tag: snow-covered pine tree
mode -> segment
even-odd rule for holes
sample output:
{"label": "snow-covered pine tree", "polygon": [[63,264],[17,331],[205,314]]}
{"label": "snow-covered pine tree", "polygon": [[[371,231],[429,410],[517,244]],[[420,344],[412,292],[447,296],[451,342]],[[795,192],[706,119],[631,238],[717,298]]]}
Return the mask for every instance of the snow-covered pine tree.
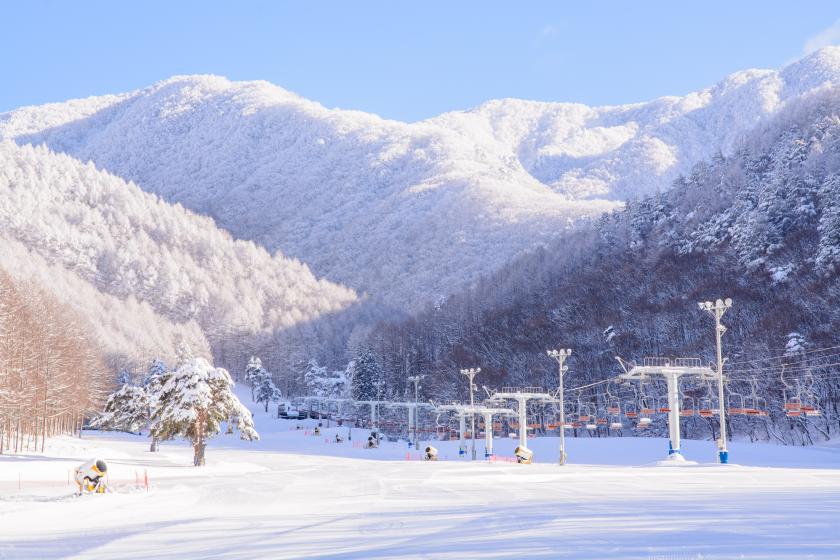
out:
{"label": "snow-covered pine tree", "polygon": [[[344,398],[347,387],[348,371],[342,370],[329,371],[327,367],[319,365],[316,359],[310,359],[308,367],[304,374],[304,380],[307,392],[310,396]],[[349,369],[353,366],[348,366]]]}
{"label": "snow-covered pine tree", "polygon": [[[171,373],[164,362],[159,359],[154,359],[150,365],[144,380],[144,385],[148,396],[149,418],[151,419],[159,406],[159,398],[164,385]],[[153,430],[149,431],[152,439],[150,446],[150,452],[157,452],[159,449],[159,439]]]}
{"label": "snow-covered pine tree", "polygon": [[103,411],[98,417],[91,422],[91,427],[107,430],[116,430],[140,433],[149,421],[149,396],[143,387],[126,384],[109,396]]}
{"label": "snow-covered pine tree", "polygon": [[271,374],[264,369],[261,369],[262,373],[255,383],[255,387],[256,397],[255,402],[260,403],[264,403],[265,409],[267,413],[270,402],[278,401],[281,396],[281,392],[275,385],[271,377]]}
{"label": "snow-covered pine tree", "polygon": [[251,389],[252,401],[255,401],[255,396],[256,386],[259,380],[266,374],[260,358],[256,356],[252,356],[247,365],[245,375],[245,380]]}
{"label": "snow-covered pine tree", "polygon": [[161,389],[152,419],[152,433],[163,441],[181,437],[189,438],[194,448],[194,466],[205,465],[205,452],[207,440],[220,432],[222,421],[235,421],[242,440],[259,440],[250,411],[239,401],[233,391],[234,383],[226,369],[213,367],[205,358],[196,357],[188,358],[179,356],[179,365],[166,381]]}
{"label": "snow-covered pine tree", "polygon": [[308,366],[304,374],[304,381],[306,388],[308,394],[312,396],[325,396],[325,384],[328,377],[328,372],[327,368],[318,364],[317,360],[313,358],[309,360]]}
{"label": "snow-covered pine tree", "polygon": [[381,394],[383,382],[383,376],[381,370],[374,354],[371,349],[364,349],[355,360],[353,380],[353,393],[354,399],[364,401],[375,400],[379,400]]}

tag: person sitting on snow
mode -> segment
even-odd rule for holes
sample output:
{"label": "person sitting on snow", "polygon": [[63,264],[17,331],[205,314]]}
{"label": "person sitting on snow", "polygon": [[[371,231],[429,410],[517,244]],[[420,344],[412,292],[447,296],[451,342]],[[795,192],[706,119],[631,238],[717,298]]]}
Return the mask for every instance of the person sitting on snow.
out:
{"label": "person sitting on snow", "polygon": [[107,471],[107,464],[102,460],[93,459],[75,468],[75,480],[79,488],[79,494],[86,493],[104,493],[106,490],[105,482],[103,478]]}
{"label": "person sitting on snow", "polygon": [[367,448],[374,448],[378,447],[378,440],[374,435],[370,435],[367,441]]}
{"label": "person sitting on snow", "polygon": [[320,427],[316,426],[314,430],[313,435],[318,436],[322,435],[321,434],[321,432]]}
{"label": "person sitting on snow", "polygon": [[438,461],[438,451],[435,447],[431,446],[427,446],[425,449],[425,460],[430,461]]}
{"label": "person sitting on snow", "polygon": [[337,443],[341,443],[345,440],[337,433],[336,432],[335,438],[335,442]]}

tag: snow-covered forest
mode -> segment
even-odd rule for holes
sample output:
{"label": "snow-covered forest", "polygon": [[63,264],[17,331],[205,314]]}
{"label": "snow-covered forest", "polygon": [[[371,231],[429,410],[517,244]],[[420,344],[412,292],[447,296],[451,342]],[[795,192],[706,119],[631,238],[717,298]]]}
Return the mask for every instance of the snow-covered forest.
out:
{"label": "snow-covered forest", "polygon": [[268,249],[304,261],[317,276],[339,283],[397,310],[419,310],[429,300],[455,293],[475,280],[502,267],[521,252],[553,239],[576,218],[598,214],[631,199],[667,190],[675,177],[718,152],[730,154],[740,139],[765,118],[824,84],[840,84],[840,48],[825,48],[779,70],[747,70],[730,75],[713,86],[681,97],[665,97],[642,103],[602,107],[508,99],[489,101],[474,109],[448,113],[417,123],[392,122],[364,112],[329,109],[267,82],[233,82],[218,76],[178,76],[134,92],[23,108],[0,116],[0,137],[22,144],[41,144],[84,161],[201,214],[213,217],[221,228]]}
{"label": "snow-covered forest", "polygon": [[[8,141],[0,143],[0,238],[3,246],[22,245],[30,251],[18,259],[36,259],[43,262],[28,274],[40,276],[93,324],[108,326],[98,330],[99,342],[114,355],[134,359],[139,366],[156,356],[173,357],[175,334],[187,334],[196,348],[209,348],[224,361],[237,351],[246,356],[248,348],[288,346],[296,338],[295,345],[326,343],[338,333],[320,332],[310,324],[324,314],[346,311],[357,299],[355,292],[313,276],[306,265],[277,253],[273,256],[252,242],[234,240],[209,219],[194,214],[177,205],[171,205],[114,176],[62,154],[53,153],[45,147],[20,146]],[[78,285],[86,282],[98,292],[123,303],[106,309],[90,300],[90,294],[64,288],[59,279]],[[140,332],[125,318],[143,314],[126,311],[126,307],[144,307],[163,327]]]}
{"label": "snow-covered forest", "polygon": [[[409,125],[363,113],[329,109],[265,82],[232,82],[216,76],[176,77],[135,92],[24,108],[0,115],[0,241],[5,267],[16,283],[36,283],[88,323],[112,382],[119,373],[140,379],[153,358],[175,363],[175,341],[185,340],[198,354],[243,379],[251,356],[259,356],[271,383],[263,386],[266,408],[272,394],[403,398],[408,388],[407,375],[428,374],[426,397],[462,397],[453,370],[480,364],[486,385],[551,384],[553,366],[543,355],[547,345],[575,346],[574,375],[581,383],[615,375],[614,355],[689,354],[711,359],[710,328],[696,310],[697,299],[735,298],[728,338],[730,364],[779,356],[792,338],[801,337],[803,350],[832,347],[838,320],[833,310],[838,254],[835,143],[840,49],[830,46],[780,69],[741,71],[700,92],[633,105],[602,107],[505,99]],[[829,415],[799,431],[755,432],[753,424],[732,427],[763,439],[806,441],[832,429]],[[742,393],[761,385],[779,396],[778,371],[767,367],[761,374],[733,371],[733,387]],[[826,398],[835,391],[822,367],[812,388]],[[823,367],[807,353],[795,365]],[[694,431],[714,436],[715,426],[699,423]]]}
{"label": "snow-covered forest", "polygon": [[[755,130],[730,157],[718,156],[677,179],[671,191],[628,202],[626,209],[605,215],[560,241],[539,249],[414,318],[379,326],[367,341],[385,375],[385,394],[402,397],[409,387],[405,377],[421,372],[432,375],[431,390],[440,398],[464,398],[464,387],[455,372],[461,367],[482,366],[481,384],[556,387],[556,364],[545,356],[545,349],[560,346],[574,348],[568,381],[570,388],[614,377],[620,370],[614,356],[640,361],[644,356],[688,356],[714,362],[714,324],[697,307],[697,302],[730,296],[736,303],[724,322],[729,390],[737,398],[757,393],[767,401],[768,419],[735,418],[729,429],[755,439],[803,443],[823,440],[840,432],[840,364],[837,334],[840,330],[840,142],[840,90],[831,87],[807,97]],[[785,383],[805,389],[827,408],[821,418],[786,418],[783,403]],[[715,435],[716,419],[695,418],[686,421],[687,432],[702,438]],[[687,398],[701,398],[707,387],[688,388]],[[583,402],[595,401],[599,386],[582,395]]]}

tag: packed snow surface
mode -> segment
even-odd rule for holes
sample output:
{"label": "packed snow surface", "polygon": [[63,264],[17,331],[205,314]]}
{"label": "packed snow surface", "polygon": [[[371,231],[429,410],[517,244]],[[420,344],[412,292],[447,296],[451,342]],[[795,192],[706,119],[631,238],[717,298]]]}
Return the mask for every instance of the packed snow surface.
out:
{"label": "packed snow surface", "polygon": [[[273,421],[263,415],[257,419],[262,441],[249,444],[224,435],[210,443],[207,467],[191,467],[191,448],[182,443],[164,444],[158,454],[149,453],[147,437],[86,432],[83,439],[59,438],[50,442],[46,453],[0,459],[0,558],[397,558],[731,558],[837,558],[840,551],[840,447],[793,448],[762,444],[735,443],[730,447],[735,465],[715,465],[713,442],[684,441],[685,465],[658,466],[668,442],[652,438],[568,438],[569,465],[557,467],[557,437],[528,440],[539,462],[528,466],[508,462],[516,441],[496,440],[497,462],[459,460],[456,442],[435,442],[443,460],[425,463],[405,442],[389,442],[374,450],[357,447],[369,434],[363,429],[325,428],[320,436],[311,435],[314,422]],[[67,477],[72,467],[93,456],[107,460],[114,494],[73,498]],[[352,435],[352,442],[334,443],[334,434]],[[145,491],[144,475],[148,474],[151,488]]]}

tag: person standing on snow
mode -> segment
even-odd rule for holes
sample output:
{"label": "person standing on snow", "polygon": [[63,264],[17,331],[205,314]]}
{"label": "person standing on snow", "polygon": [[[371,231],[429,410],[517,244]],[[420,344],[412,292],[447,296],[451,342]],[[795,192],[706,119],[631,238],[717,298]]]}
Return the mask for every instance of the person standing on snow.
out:
{"label": "person standing on snow", "polygon": [[104,493],[106,490],[105,482],[103,478],[107,472],[107,465],[103,460],[93,459],[75,468],[75,480],[79,488],[79,494],[86,493]]}

